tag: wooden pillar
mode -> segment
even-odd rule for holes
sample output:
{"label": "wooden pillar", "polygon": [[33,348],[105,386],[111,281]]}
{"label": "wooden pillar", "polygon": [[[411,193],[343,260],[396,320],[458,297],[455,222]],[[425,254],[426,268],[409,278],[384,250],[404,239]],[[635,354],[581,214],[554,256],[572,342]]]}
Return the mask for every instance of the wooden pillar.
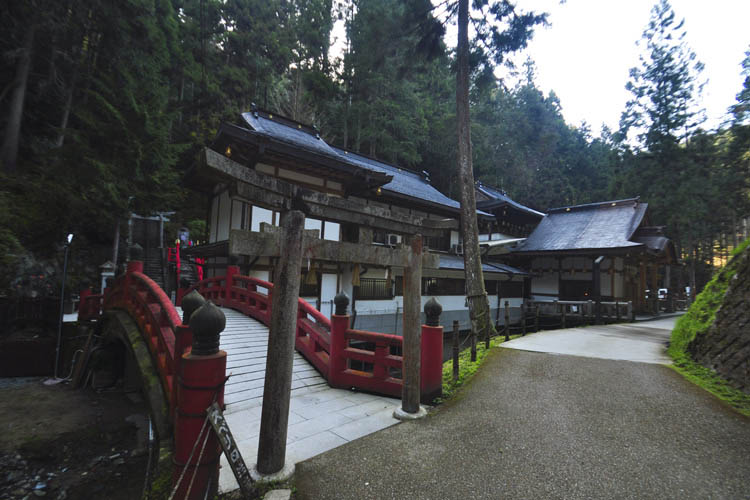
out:
{"label": "wooden pillar", "polygon": [[653,314],[658,315],[659,313],[658,285],[658,265],[655,261],[651,266],[652,270],[651,283],[651,288],[652,306]]}
{"label": "wooden pillar", "polygon": [[595,318],[595,324],[601,324],[601,264],[605,257],[604,256],[600,256],[593,260],[592,268],[593,286],[593,294],[595,302],[594,306],[595,308],[594,314]]}
{"label": "wooden pillar", "polygon": [[639,265],[639,285],[637,293],[636,301],[637,307],[640,310],[645,302],[646,278],[646,268],[645,261],[640,260]]}
{"label": "wooden pillar", "polygon": [[300,271],[302,260],[302,245],[305,215],[299,211],[290,211],[283,214],[281,226],[280,257],[276,280],[272,297],[272,306],[259,441],[257,471],[261,474],[276,474],[284,469],[292,374],[292,368],[300,283]]}
{"label": "wooden pillar", "polygon": [[504,303],[504,310],[505,332],[505,341],[509,341],[510,339],[510,318],[509,301],[506,300]]}
{"label": "wooden pillar", "polygon": [[458,320],[453,320],[452,343],[452,356],[453,366],[452,376],[454,382],[458,379],[459,373],[459,324]]}
{"label": "wooden pillar", "polygon": [[410,240],[409,248],[404,265],[403,290],[403,363],[402,412],[410,414],[417,414],[420,410],[420,364],[421,330],[420,319],[422,263],[423,244],[421,235],[416,235]]}

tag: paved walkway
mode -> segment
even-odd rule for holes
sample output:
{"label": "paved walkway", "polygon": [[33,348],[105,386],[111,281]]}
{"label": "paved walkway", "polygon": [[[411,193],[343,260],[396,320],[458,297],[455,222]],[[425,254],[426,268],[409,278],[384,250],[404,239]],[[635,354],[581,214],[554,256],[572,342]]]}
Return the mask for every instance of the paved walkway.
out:
{"label": "paved walkway", "polygon": [[[398,422],[392,415],[400,400],[332,388],[302,356],[295,351],[287,444],[287,462],[296,463]],[[222,308],[228,322],[221,336],[220,347],[227,352],[227,373],[231,375],[225,388],[226,419],[248,467],[256,463],[268,340],[268,327],[236,311]],[[219,491],[225,492],[237,489],[238,485],[224,455],[222,453]]]}
{"label": "paved walkway", "polygon": [[[750,421],[667,367],[658,364],[498,348],[487,358],[486,363],[458,397],[421,421],[402,423],[317,456],[297,465],[296,483],[298,499],[470,499],[696,498],[750,498]],[[641,342],[654,343],[653,335],[663,336],[664,325],[654,322],[630,333]],[[600,334],[615,345],[626,340],[624,330],[612,327],[611,334]]]}
{"label": "paved walkway", "polygon": [[575,355],[596,358],[623,360],[662,364],[671,364],[671,360],[666,354],[666,348],[677,317],[642,322],[544,331],[515,339],[502,345],[504,347],[528,351]]}

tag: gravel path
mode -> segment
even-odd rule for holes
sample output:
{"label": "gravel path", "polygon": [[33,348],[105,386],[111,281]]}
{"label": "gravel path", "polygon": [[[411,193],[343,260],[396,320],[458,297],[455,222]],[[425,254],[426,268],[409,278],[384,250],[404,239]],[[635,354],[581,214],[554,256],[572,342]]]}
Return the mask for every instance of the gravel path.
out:
{"label": "gravel path", "polygon": [[750,498],[750,421],[665,366],[651,364],[502,349],[497,349],[459,397],[421,421],[403,423],[344,445],[297,465],[297,499],[461,499],[696,498]]}

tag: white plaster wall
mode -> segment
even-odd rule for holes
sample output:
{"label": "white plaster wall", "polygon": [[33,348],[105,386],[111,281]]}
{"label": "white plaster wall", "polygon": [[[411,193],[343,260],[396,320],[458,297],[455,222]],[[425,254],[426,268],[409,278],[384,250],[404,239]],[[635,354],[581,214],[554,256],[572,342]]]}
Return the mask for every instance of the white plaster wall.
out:
{"label": "white plaster wall", "polygon": [[[269,271],[265,270],[252,270],[249,272],[249,276],[257,278],[265,281],[269,281]],[[267,289],[263,287],[257,287],[257,291],[261,293],[268,293]]]}
{"label": "white plaster wall", "polygon": [[219,218],[217,230],[216,241],[221,241],[228,240],[229,236],[229,228],[230,206],[231,200],[227,191],[224,191],[219,198]]}
{"label": "white plaster wall", "polygon": [[250,230],[256,232],[260,231],[260,224],[264,222],[270,224],[272,223],[272,216],[273,212],[270,210],[256,206],[252,206],[252,224]]}
{"label": "white plaster wall", "polygon": [[321,307],[320,309],[323,314],[330,319],[332,302],[337,292],[338,278],[337,274],[327,273],[323,273],[321,276]]}
{"label": "white plaster wall", "polygon": [[232,214],[231,229],[243,229],[242,224],[242,215],[244,208],[244,202],[237,200],[232,200]]}
{"label": "white plaster wall", "polygon": [[216,220],[218,203],[218,197],[214,196],[212,200],[208,223],[210,228],[209,235],[209,242],[212,243],[217,241],[217,224]]}
{"label": "white plaster wall", "polygon": [[450,236],[450,244],[451,246],[455,245],[459,243],[459,233],[456,231],[451,231]]}

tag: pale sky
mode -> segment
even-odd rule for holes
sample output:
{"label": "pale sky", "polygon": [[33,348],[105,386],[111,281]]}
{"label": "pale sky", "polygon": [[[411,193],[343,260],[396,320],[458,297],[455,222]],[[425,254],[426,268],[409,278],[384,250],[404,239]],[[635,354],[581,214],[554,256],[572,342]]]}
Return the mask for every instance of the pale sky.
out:
{"label": "pale sky", "polygon": [[[516,0],[520,9],[549,13],[550,27],[538,28],[528,48],[513,58],[520,69],[528,54],[535,62],[537,69],[537,86],[546,94],[552,89],[560,99],[563,115],[569,124],[577,126],[586,121],[594,135],[599,135],[603,123],[613,130],[618,129],[620,116],[630,95],[625,89],[631,67],[638,66],[641,47],[635,46],[650,18],[651,9],[657,0],[567,0],[561,4],[559,0]],[[750,47],[750,0],[670,0],[678,20],[685,19],[686,42],[705,66],[701,79],[708,80],[701,96],[708,120],[702,125],[706,129],[714,129],[722,123],[742,86],[741,63]],[[339,20],[333,29],[331,55],[339,55],[343,48],[344,35],[343,22]],[[455,46],[456,30],[454,24],[447,27],[446,44]]]}
{"label": "pale sky", "polygon": [[[614,129],[618,127],[620,115],[629,97],[625,89],[630,67],[637,66],[640,49],[636,44],[649,20],[651,8],[657,0],[567,0],[562,6],[558,0],[517,0],[521,9],[548,12],[551,27],[538,29],[527,50],[515,60],[522,62],[528,54],[537,64],[537,85],[546,93],[553,89],[560,99],[564,116],[569,124],[578,125],[585,120],[597,136],[603,123]],[[750,0],[672,0],[671,4],[678,20],[685,18],[686,42],[706,66],[701,77],[708,80],[704,89],[702,101],[708,118],[703,127],[710,129],[720,126],[742,85],[741,63],[750,47]]]}

